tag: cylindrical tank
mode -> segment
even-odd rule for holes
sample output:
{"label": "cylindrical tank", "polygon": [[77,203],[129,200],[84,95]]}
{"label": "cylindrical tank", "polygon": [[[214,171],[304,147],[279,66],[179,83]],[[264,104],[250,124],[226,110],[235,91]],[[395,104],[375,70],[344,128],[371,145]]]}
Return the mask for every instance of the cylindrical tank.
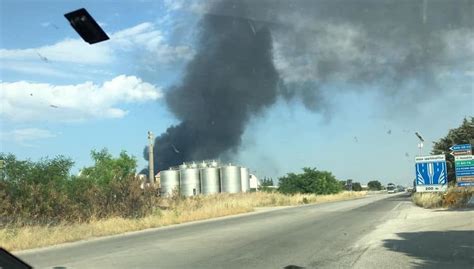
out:
{"label": "cylindrical tank", "polygon": [[199,166],[194,162],[188,165],[190,166],[188,167],[192,168],[196,168]]}
{"label": "cylindrical tank", "polygon": [[182,170],[187,168],[189,166],[185,163],[184,163],[180,165],[179,164],[179,169]]}
{"label": "cylindrical tank", "polygon": [[241,191],[241,182],[240,167],[231,165],[229,165],[231,164],[220,167],[221,191],[222,192],[233,193],[237,193]]}
{"label": "cylindrical tank", "polygon": [[172,195],[174,191],[179,191],[179,171],[177,170],[162,170],[160,173],[161,186],[160,191],[160,195],[163,196],[168,197]]}
{"label": "cylindrical tank", "polygon": [[208,164],[204,161],[199,164],[199,168],[204,168],[208,167]]}
{"label": "cylindrical tank", "polygon": [[242,192],[247,192],[250,190],[249,173],[249,169],[244,167],[242,167],[240,168],[241,178],[241,188]]}
{"label": "cylindrical tank", "polygon": [[208,167],[200,169],[201,191],[202,194],[210,194],[219,193],[220,191],[219,169],[215,167]]}
{"label": "cylindrical tank", "polygon": [[183,196],[192,196],[197,195],[201,192],[200,191],[199,168],[187,168],[186,169],[182,169],[179,171],[180,185],[180,194]]}

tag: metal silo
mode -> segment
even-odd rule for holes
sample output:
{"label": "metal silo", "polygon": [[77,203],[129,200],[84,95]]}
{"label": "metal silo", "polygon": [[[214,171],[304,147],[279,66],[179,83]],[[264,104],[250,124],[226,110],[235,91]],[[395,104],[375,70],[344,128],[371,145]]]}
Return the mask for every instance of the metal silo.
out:
{"label": "metal silo", "polygon": [[192,196],[197,195],[201,192],[200,191],[199,168],[187,168],[186,169],[182,169],[179,171],[180,185],[180,194],[183,196]]}
{"label": "metal silo", "polygon": [[229,165],[231,164],[220,167],[221,191],[222,192],[233,193],[237,193],[241,191],[241,174],[240,167],[231,165]]}
{"label": "metal silo", "polygon": [[161,185],[160,194],[162,196],[171,196],[173,193],[173,191],[179,191],[179,171],[177,170],[164,170],[160,172]]}
{"label": "metal silo", "polygon": [[200,169],[201,191],[202,194],[210,194],[219,193],[220,191],[219,169],[215,167],[208,167]]}
{"label": "metal silo", "polygon": [[250,190],[249,173],[249,169],[244,167],[242,167],[240,168],[241,178],[241,188],[242,192],[247,192]]}

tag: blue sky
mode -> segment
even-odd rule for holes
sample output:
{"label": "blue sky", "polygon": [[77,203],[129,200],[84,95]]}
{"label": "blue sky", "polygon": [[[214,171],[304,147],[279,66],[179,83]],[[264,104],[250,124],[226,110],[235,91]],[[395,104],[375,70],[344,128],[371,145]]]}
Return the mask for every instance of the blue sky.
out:
{"label": "blue sky", "polygon": [[[114,154],[124,150],[136,156],[141,168],[147,164],[141,157],[148,129],[159,135],[177,121],[167,108],[163,100],[167,87],[179,81],[186,63],[192,58],[195,50],[192,30],[202,9],[198,4],[180,5],[180,1],[79,1],[1,1],[0,79],[2,84],[2,98],[0,112],[0,151],[14,153],[20,158],[37,159],[44,156],[67,155],[76,162],[75,170],[90,164],[89,151],[107,147]],[[373,179],[407,185],[414,176],[414,157],[418,151],[415,130],[425,135],[425,154],[431,149],[431,142],[445,135],[450,128],[458,127],[464,117],[474,115],[473,82],[474,70],[471,64],[468,68],[439,74],[439,91],[428,96],[421,96],[414,102],[405,100],[403,96],[394,97],[384,95],[381,84],[364,88],[360,85],[329,83],[323,89],[332,108],[325,113],[307,110],[297,99],[289,101],[280,100],[261,116],[251,120],[242,139],[242,145],[234,161],[247,166],[259,176],[277,177],[307,166],[331,171],[340,179],[350,178],[363,183]],[[80,40],[62,14],[85,6],[112,39],[92,46]]]}

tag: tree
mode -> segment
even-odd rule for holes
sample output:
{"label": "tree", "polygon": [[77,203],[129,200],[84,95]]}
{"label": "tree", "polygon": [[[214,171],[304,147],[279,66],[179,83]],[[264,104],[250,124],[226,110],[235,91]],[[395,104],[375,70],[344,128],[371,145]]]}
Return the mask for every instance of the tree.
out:
{"label": "tree", "polygon": [[71,168],[75,164],[72,160],[61,155],[58,156],[52,159],[48,158],[42,158],[38,161],[34,162],[28,159],[26,160],[18,160],[15,155],[11,154],[0,153],[0,159],[4,161],[3,175],[1,176],[6,180],[12,182],[27,182],[31,184],[35,184],[53,182],[58,182],[69,178]]}
{"label": "tree", "polygon": [[41,221],[39,222],[51,221],[51,217],[60,214],[66,210],[67,198],[66,191],[70,178],[70,171],[74,163],[70,159],[63,156],[58,156],[52,159],[47,158],[43,158],[37,161],[25,160],[18,160],[15,155],[0,153],[0,159],[4,160],[4,166],[2,173],[1,188],[3,192],[0,198],[0,222],[8,222],[20,219],[27,222],[33,221]]}
{"label": "tree", "polygon": [[291,173],[287,174],[287,176],[279,178],[279,191],[286,194],[304,193],[325,194],[331,194],[339,192],[343,189],[340,184],[334,176],[330,172],[326,171],[319,171],[315,168],[303,168],[303,173],[299,174]]}
{"label": "tree", "polygon": [[378,180],[368,181],[368,186],[369,190],[382,190],[382,188],[383,188],[381,183]]}
{"label": "tree", "polygon": [[266,178],[266,177],[262,179],[260,186],[263,187],[273,186],[273,179],[271,178]]}
{"label": "tree", "polygon": [[435,142],[434,141],[433,149],[431,153],[436,155],[441,154],[445,154],[447,162],[448,176],[448,182],[454,182],[455,180],[454,158],[450,153],[450,147],[457,144],[474,144],[474,117],[470,117],[470,120],[464,117],[462,124],[457,128],[451,129],[446,136]]}
{"label": "tree", "polygon": [[88,177],[92,179],[101,184],[107,184],[114,180],[119,180],[124,179],[130,176],[134,176],[136,172],[137,162],[136,158],[129,155],[124,151],[120,153],[119,157],[115,158],[109,153],[107,149],[103,149],[99,151],[92,150],[91,155],[95,165],[81,169],[81,176]]}
{"label": "tree", "polygon": [[362,188],[360,183],[358,182],[354,182],[352,185],[352,190],[355,191],[362,191]]}
{"label": "tree", "polygon": [[277,190],[271,187],[272,185],[273,187],[273,179],[264,177],[262,180],[260,186],[260,190],[266,192],[274,192]]}
{"label": "tree", "polygon": [[339,183],[342,189],[346,189],[346,187],[347,181],[341,180],[343,181],[339,181]]}

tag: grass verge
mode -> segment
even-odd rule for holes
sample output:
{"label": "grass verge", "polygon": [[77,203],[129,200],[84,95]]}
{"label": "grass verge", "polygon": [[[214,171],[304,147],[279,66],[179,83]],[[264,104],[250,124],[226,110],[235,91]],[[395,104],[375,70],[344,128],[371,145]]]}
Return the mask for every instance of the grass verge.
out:
{"label": "grass verge", "polygon": [[343,192],[331,195],[285,195],[278,193],[270,193],[261,192],[257,193],[233,194],[221,194],[206,196],[201,196],[185,199],[173,199],[163,200],[161,206],[166,209],[156,209],[154,213],[142,218],[130,219],[118,217],[91,221],[87,223],[69,224],[63,224],[51,226],[27,226],[19,227],[11,226],[0,229],[0,245],[6,249],[12,251],[34,248],[96,237],[146,229],[193,221],[238,214],[252,211],[257,207],[285,206],[320,203],[351,199],[365,196],[367,192]]}
{"label": "grass verge", "polygon": [[474,187],[467,188],[459,187],[450,187],[446,193],[414,193],[412,196],[412,201],[418,206],[425,208],[438,208],[442,207],[449,208],[461,208],[466,206],[468,201],[474,194]]}

